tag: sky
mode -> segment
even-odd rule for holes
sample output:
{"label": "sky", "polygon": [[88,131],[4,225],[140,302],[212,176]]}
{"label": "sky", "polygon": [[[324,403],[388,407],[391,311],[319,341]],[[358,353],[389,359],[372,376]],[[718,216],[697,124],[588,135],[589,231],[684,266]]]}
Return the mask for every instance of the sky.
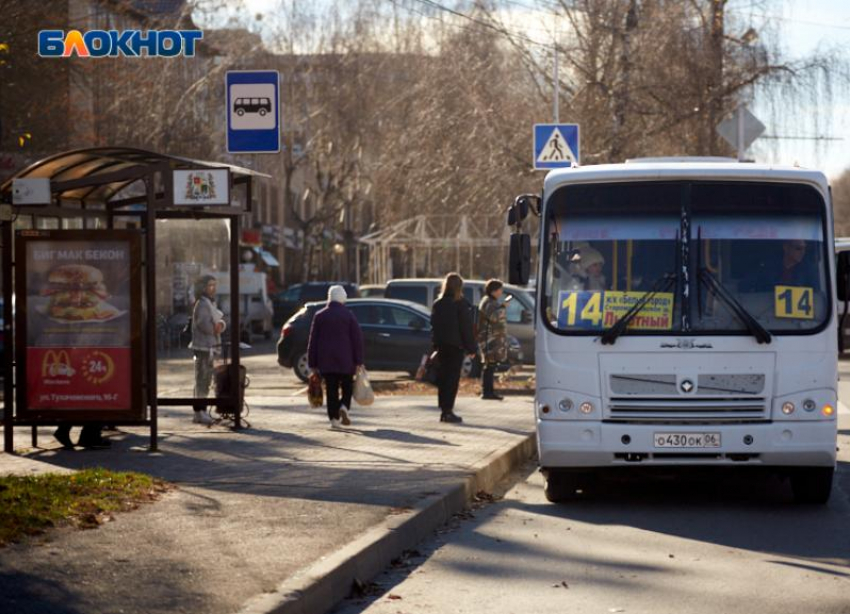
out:
{"label": "sky", "polygon": [[[812,110],[802,105],[792,110],[793,115],[777,118],[766,100],[760,100],[757,91],[750,109],[766,126],[764,136],[801,138],[762,138],[756,141],[746,154],[759,162],[782,164],[798,164],[805,167],[822,169],[830,178],[835,178],[844,170],[850,168],[850,86],[845,91],[836,93],[820,127],[812,125]],[[850,64],[850,0],[763,0],[761,8],[751,9],[754,0],[729,0],[728,9],[733,16],[737,12],[768,16],[771,24],[781,30],[780,44],[790,59],[803,57],[817,50],[838,49]],[[523,18],[524,6],[534,6],[535,0],[504,0],[512,15],[511,28],[525,29],[529,38],[544,41],[552,37],[541,26],[541,15],[530,12]],[[276,0],[242,0],[249,16],[264,12],[264,21],[268,24],[270,15],[266,12],[278,4]],[[840,140],[807,140],[818,135]],[[543,19],[551,22],[551,14],[543,13]],[[454,2],[443,0],[443,5],[454,6]],[[324,0],[313,0],[320,6]]]}
{"label": "sky", "polygon": [[[784,33],[784,47],[792,57],[803,56],[817,49],[831,46],[841,47],[845,57],[850,63],[850,0],[785,0],[783,9],[781,2],[774,2],[775,9],[766,9],[770,14],[782,17],[779,21]],[[818,168],[833,179],[850,166],[850,91],[835,99],[829,119],[830,126],[822,131],[824,135],[844,139],[839,141],[819,142],[794,140],[756,141],[749,152],[759,161],[792,164],[796,162],[805,167]],[[792,131],[791,125],[782,128],[770,125],[768,121],[770,114],[759,106],[756,100],[751,111],[767,125],[766,134],[777,134],[781,136],[814,136],[813,131],[805,126],[798,128],[799,133],[783,134]]]}

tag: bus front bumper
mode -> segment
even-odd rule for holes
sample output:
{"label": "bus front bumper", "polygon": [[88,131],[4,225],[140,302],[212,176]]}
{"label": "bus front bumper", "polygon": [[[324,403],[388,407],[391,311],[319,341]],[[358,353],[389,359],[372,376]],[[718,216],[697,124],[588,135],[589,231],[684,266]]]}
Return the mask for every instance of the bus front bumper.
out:
{"label": "bus front bumper", "polygon": [[[836,461],[836,424],[835,420],[815,421],[799,421],[712,425],[708,424],[679,425],[538,420],[537,431],[540,466],[545,469],[583,467],[605,467],[619,465],[733,465],[749,464],[767,466],[834,466]],[[657,447],[656,439],[662,435],[675,434],[720,434],[720,447]]]}

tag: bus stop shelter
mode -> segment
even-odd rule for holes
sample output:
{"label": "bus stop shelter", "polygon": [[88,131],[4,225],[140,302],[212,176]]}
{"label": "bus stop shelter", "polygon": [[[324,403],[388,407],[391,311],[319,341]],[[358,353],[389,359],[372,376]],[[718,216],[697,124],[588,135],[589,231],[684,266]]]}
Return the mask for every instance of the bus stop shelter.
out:
{"label": "bus stop shelter", "polygon": [[[150,449],[157,450],[157,415],[159,406],[199,406],[196,397],[160,398],[157,385],[156,222],[162,220],[224,220],[229,223],[230,297],[239,297],[240,217],[250,211],[253,179],[268,176],[232,165],[190,159],[132,148],[101,147],[62,152],[34,163],[0,185],[3,307],[3,398],[4,452],[14,452],[14,427],[32,427],[33,445],[37,445],[37,426],[99,424],[150,427]],[[230,348],[227,381],[241,382],[239,300],[232,300],[227,333]],[[57,270],[97,276],[88,287],[119,295],[92,307],[79,302],[81,277],[75,286],[62,286]],[[226,395],[210,398],[206,403],[233,417],[234,429],[242,428],[243,387],[231,384]],[[75,307],[63,307],[56,296],[73,297]],[[78,386],[82,393],[68,393]]]}

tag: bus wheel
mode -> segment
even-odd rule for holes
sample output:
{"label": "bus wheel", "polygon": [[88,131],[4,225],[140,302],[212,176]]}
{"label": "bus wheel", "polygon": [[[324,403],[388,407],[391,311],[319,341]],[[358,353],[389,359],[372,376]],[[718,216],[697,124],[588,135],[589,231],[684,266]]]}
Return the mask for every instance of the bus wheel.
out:
{"label": "bus wheel", "polygon": [[834,468],[830,467],[809,467],[795,469],[790,477],[794,498],[797,503],[810,504],[824,504],[829,500],[832,487]]}
{"label": "bus wheel", "polygon": [[554,503],[570,500],[577,498],[577,492],[581,487],[581,474],[571,472],[549,471],[545,474],[544,495],[548,501]]}

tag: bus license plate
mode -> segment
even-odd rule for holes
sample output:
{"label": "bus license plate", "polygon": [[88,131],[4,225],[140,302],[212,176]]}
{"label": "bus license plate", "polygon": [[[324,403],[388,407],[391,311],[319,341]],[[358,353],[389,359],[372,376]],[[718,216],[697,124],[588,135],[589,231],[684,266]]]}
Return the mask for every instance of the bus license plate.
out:
{"label": "bus license plate", "polygon": [[717,448],[721,446],[721,433],[654,433],[654,444],[656,448],[689,448],[693,449],[704,448]]}

